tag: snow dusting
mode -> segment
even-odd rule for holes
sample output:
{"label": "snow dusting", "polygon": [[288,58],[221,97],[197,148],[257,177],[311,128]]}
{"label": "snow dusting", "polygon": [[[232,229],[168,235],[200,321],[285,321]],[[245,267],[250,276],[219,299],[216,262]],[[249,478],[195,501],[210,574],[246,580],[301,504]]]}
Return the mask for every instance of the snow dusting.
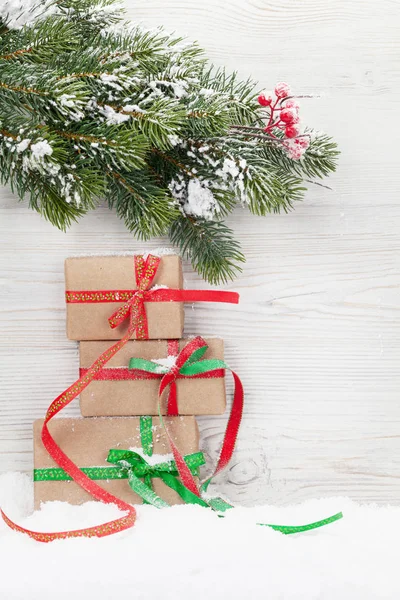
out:
{"label": "snow dusting", "polygon": [[156,359],[152,359],[152,361],[160,365],[169,369],[170,369],[175,365],[176,361],[176,356],[170,355],[169,356],[161,358]]}
{"label": "snow dusting", "polygon": [[0,17],[6,20],[10,29],[19,29],[25,25],[30,25],[38,19],[40,18],[47,17],[58,12],[59,10],[57,3],[52,0],[8,0],[0,2]]}
{"label": "snow dusting", "polygon": [[[168,247],[157,247],[157,248],[149,250],[146,251],[142,253],[138,252],[135,254],[143,254],[143,258],[145,259],[147,258],[149,254],[160,257],[168,255],[175,255],[180,254],[174,248]],[[153,285],[153,289],[157,288]]]}
{"label": "snow dusting", "polygon": [[168,462],[174,460],[173,453],[161,454],[154,454],[151,456],[144,454],[143,449],[138,447],[130,447],[129,450],[134,452],[138,454],[143,457],[148,464],[152,466],[162,463]]}
{"label": "snow dusting", "polygon": [[30,149],[35,160],[39,160],[46,156],[47,156],[51,155],[53,151],[49,143],[45,140],[41,140],[31,145]]}
{"label": "snow dusting", "polygon": [[[154,249],[142,251],[138,250],[134,251],[118,251],[95,253],[83,253],[73,254],[69,256],[76,258],[90,257],[115,256],[129,256],[133,257],[136,255],[142,255],[145,260],[150,254],[161,257],[161,256],[172,255],[179,255],[179,252],[172,248],[164,247],[160,247]],[[167,286],[156,285],[152,287],[153,290],[158,288],[167,287]]]}
{"label": "snow dusting", "polygon": [[101,114],[105,116],[105,119],[108,124],[113,125],[115,124],[118,125],[129,120],[130,116],[115,110],[114,108],[108,105],[98,106],[98,109]]}

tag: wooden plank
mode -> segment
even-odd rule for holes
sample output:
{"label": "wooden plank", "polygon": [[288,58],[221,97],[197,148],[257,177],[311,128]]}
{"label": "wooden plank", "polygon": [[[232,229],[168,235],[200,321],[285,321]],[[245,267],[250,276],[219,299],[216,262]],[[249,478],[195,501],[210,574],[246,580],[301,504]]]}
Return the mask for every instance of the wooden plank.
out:
{"label": "wooden plank", "polygon": [[[338,172],[329,182],[334,191],[313,187],[293,214],[255,218],[239,208],[229,219],[248,259],[241,277],[229,287],[242,293],[240,307],[195,306],[187,309],[187,333],[224,336],[228,363],[242,375],[246,391],[246,413],[234,462],[218,480],[222,491],[233,500],[248,505],[261,502],[289,503],[316,496],[348,495],[357,500],[398,503],[400,492],[400,406],[398,401],[400,345],[399,294],[400,276],[399,207],[397,185],[398,147],[399,40],[396,29],[400,13],[400,4],[388,1],[359,3],[354,1],[330,0],[322,4],[314,0],[292,3],[235,0],[228,5],[220,0],[155,1],[138,3],[128,0],[128,15],[153,27],[160,24],[199,39],[213,61],[265,82],[269,88],[279,79],[287,79],[299,93],[323,93],[322,99],[302,102],[304,121],[335,135],[343,151]],[[135,241],[115,215],[102,206],[65,234],[57,231],[4,190],[0,190],[0,328],[1,334],[0,471],[32,468],[31,421],[43,414],[50,401],[74,379],[78,364],[77,345],[65,338],[63,259],[73,253],[150,249],[167,244],[165,239],[145,244]],[[215,459],[225,423],[224,417],[206,417],[199,419],[205,449],[210,460]],[[186,287],[205,287],[185,263]],[[77,405],[66,410],[67,415],[78,415]]]}

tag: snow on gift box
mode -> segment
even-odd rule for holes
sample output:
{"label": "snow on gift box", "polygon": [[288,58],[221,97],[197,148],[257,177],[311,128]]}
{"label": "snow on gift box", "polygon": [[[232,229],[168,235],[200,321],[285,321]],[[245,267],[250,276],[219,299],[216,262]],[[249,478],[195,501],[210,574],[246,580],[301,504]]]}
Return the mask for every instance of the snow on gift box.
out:
{"label": "snow on gift box", "polygon": [[[86,417],[95,416],[123,416],[158,415],[160,379],[175,366],[178,354],[187,344],[189,340],[183,340],[141,340],[129,341],[96,376],[95,380],[80,394],[80,406],[82,415]],[[208,363],[210,370],[200,373],[190,374],[187,368],[179,372],[176,381],[171,383],[164,391],[160,399],[161,414],[200,415],[223,414],[226,408],[225,371],[221,364],[214,364],[215,360],[224,361],[224,346],[221,338],[206,339],[207,349],[201,360],[214,361]],[[80,376],[84,375],[97,357],[107,349],[109,342],[85,341],[80,343]]]}

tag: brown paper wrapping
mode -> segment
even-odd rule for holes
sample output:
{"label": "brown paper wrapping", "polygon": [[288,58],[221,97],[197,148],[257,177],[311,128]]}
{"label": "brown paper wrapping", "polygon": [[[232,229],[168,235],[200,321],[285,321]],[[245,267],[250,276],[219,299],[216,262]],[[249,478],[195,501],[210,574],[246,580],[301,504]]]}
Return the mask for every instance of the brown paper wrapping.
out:
{"label": "brown paper wrapping", "polygon": [[[113,448],[129,449],[141,447],[139,426],[139,417],[127,418],[55,418],[48,425],[50,432],[59,446],[79,467],[110,466],[106,460],[109,450]],[[39,508],[41,502],[58,500],[78,504],[93,500],[92,496],[73,481],[36,481],[34,485],[35,508]],[[165,420],[176,444],[183,455],[190,454],[199,451],[199,436],[197,424],[194,417],[180,417],[166,417]],[[34,422],[34,465],[36,469],[56,467],[58,466],[49,455],[41,440],[42,419]],[[142,499],[132,491],[126,479],[120,480],[101,480],[96,482],[102,487],[119,498],[131,504],[142,503]],[[160,424],[159,418],[153,417],[153,454],[171,454],[166,435]],[[183,502],[177,493],[164,484],[159,478],[152,479],[154,492],[170,504],[179,504]]]}
{"label": "brown paper wrapping", "polygon": [[[81,392],[80,399],[81,412],[83,416],[111,416],[158,415],[158,391],[161,378],[142,380],[92,381],[86,389]],[[179,415],[204,415],[223,414],[226,408],[225,376],[220,378],[177,379],[177,392]],[[152,360],[167,357],[167,340],[158,340],[156,341],[130,341],[107,363],[106,367],[128,367],[130,358],[137,357]],[[80,367],[87,369],[108,346],[108,342],[80,342]],[[209,347],[203,358],[208,359],[214,358],[224,360],[224,347],[222,339],[212,338],[205,340]],[[161,400],[162,413],[165,414],[168,394],[168,389],[163,392]],[[187,344],[188,340],[182,339],[179,343],[181,349]]]}
{"label": "brown paper wrapping", "polygon": [[[94,256],[67,258],[65,262],[65,276],[66,290],[70,291],[119,290],[137,289],[135,276],[134,256]],[[111,340],[120,339],[126,333],[128,326],[128,319],[114,329],[109,326],[108,318],[124,303],[110,302],[103,303],[67,303],[67,337],[72,340]],[[182,337],[184,321],[184,314],[183,303],[175,302],[149,302],[145,303],[149,332],[149,339],[169,339]],[[163,285],[173,289],[182,289],[183,281],[181,259],[176,255],[163,255],[152,285]]]}

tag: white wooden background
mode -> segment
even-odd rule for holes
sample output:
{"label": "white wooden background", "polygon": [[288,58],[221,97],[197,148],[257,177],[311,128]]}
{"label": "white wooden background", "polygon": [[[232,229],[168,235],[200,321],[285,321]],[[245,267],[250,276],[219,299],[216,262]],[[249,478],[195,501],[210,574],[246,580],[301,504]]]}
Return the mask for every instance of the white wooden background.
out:
{"label": "white wooden background", "polygon": [[[233,466],[219,479],[224,492],[233,500],[249,505],[255,503],[289,503],[317,496],[348,495],[356,500],[398,503],[400,497],[399,308],[400,208],[398,194],[400,69],[399,64],[400,2],[388,0],[301,0],[230,0],[127,0],[129,16],[150,26],[162,25],[199,40],[214,63],[238,70],[243,77],[251,75],[270,88],[277,80],[287,80],[297,93],[322,93],[322,99],[302,101],[304,121],[335,136],[342,150],[338,172],[329,182],[335,191],[314,187],[292,214],[257,218],[239,210],[230,220],[248,258],[243,275],[230,287],[242,293],[240,308],[207,305],[187,310],[187,333],[219,334],[225,338],[228,362],[242,375],[246,391],[246,413]],[[97,210],[64,235],[14,199],[4,188],[0,195],[1,273],[0,322],[1,326],[0,471],[32,468],[31,420],[42,416],[51,399],[73,381],[77,371],[77,345],[65,338],[63,260],[73,253],[143,249],[106,208]],[[207,417],[201,420],[202,435],[207,453],[214,456],[224,427],[224,418]],[[186,287],[204,285],[186,263]],[[145,247],[165,245],[161,239]],[[78,414],[77,405],[66,414]]]}

